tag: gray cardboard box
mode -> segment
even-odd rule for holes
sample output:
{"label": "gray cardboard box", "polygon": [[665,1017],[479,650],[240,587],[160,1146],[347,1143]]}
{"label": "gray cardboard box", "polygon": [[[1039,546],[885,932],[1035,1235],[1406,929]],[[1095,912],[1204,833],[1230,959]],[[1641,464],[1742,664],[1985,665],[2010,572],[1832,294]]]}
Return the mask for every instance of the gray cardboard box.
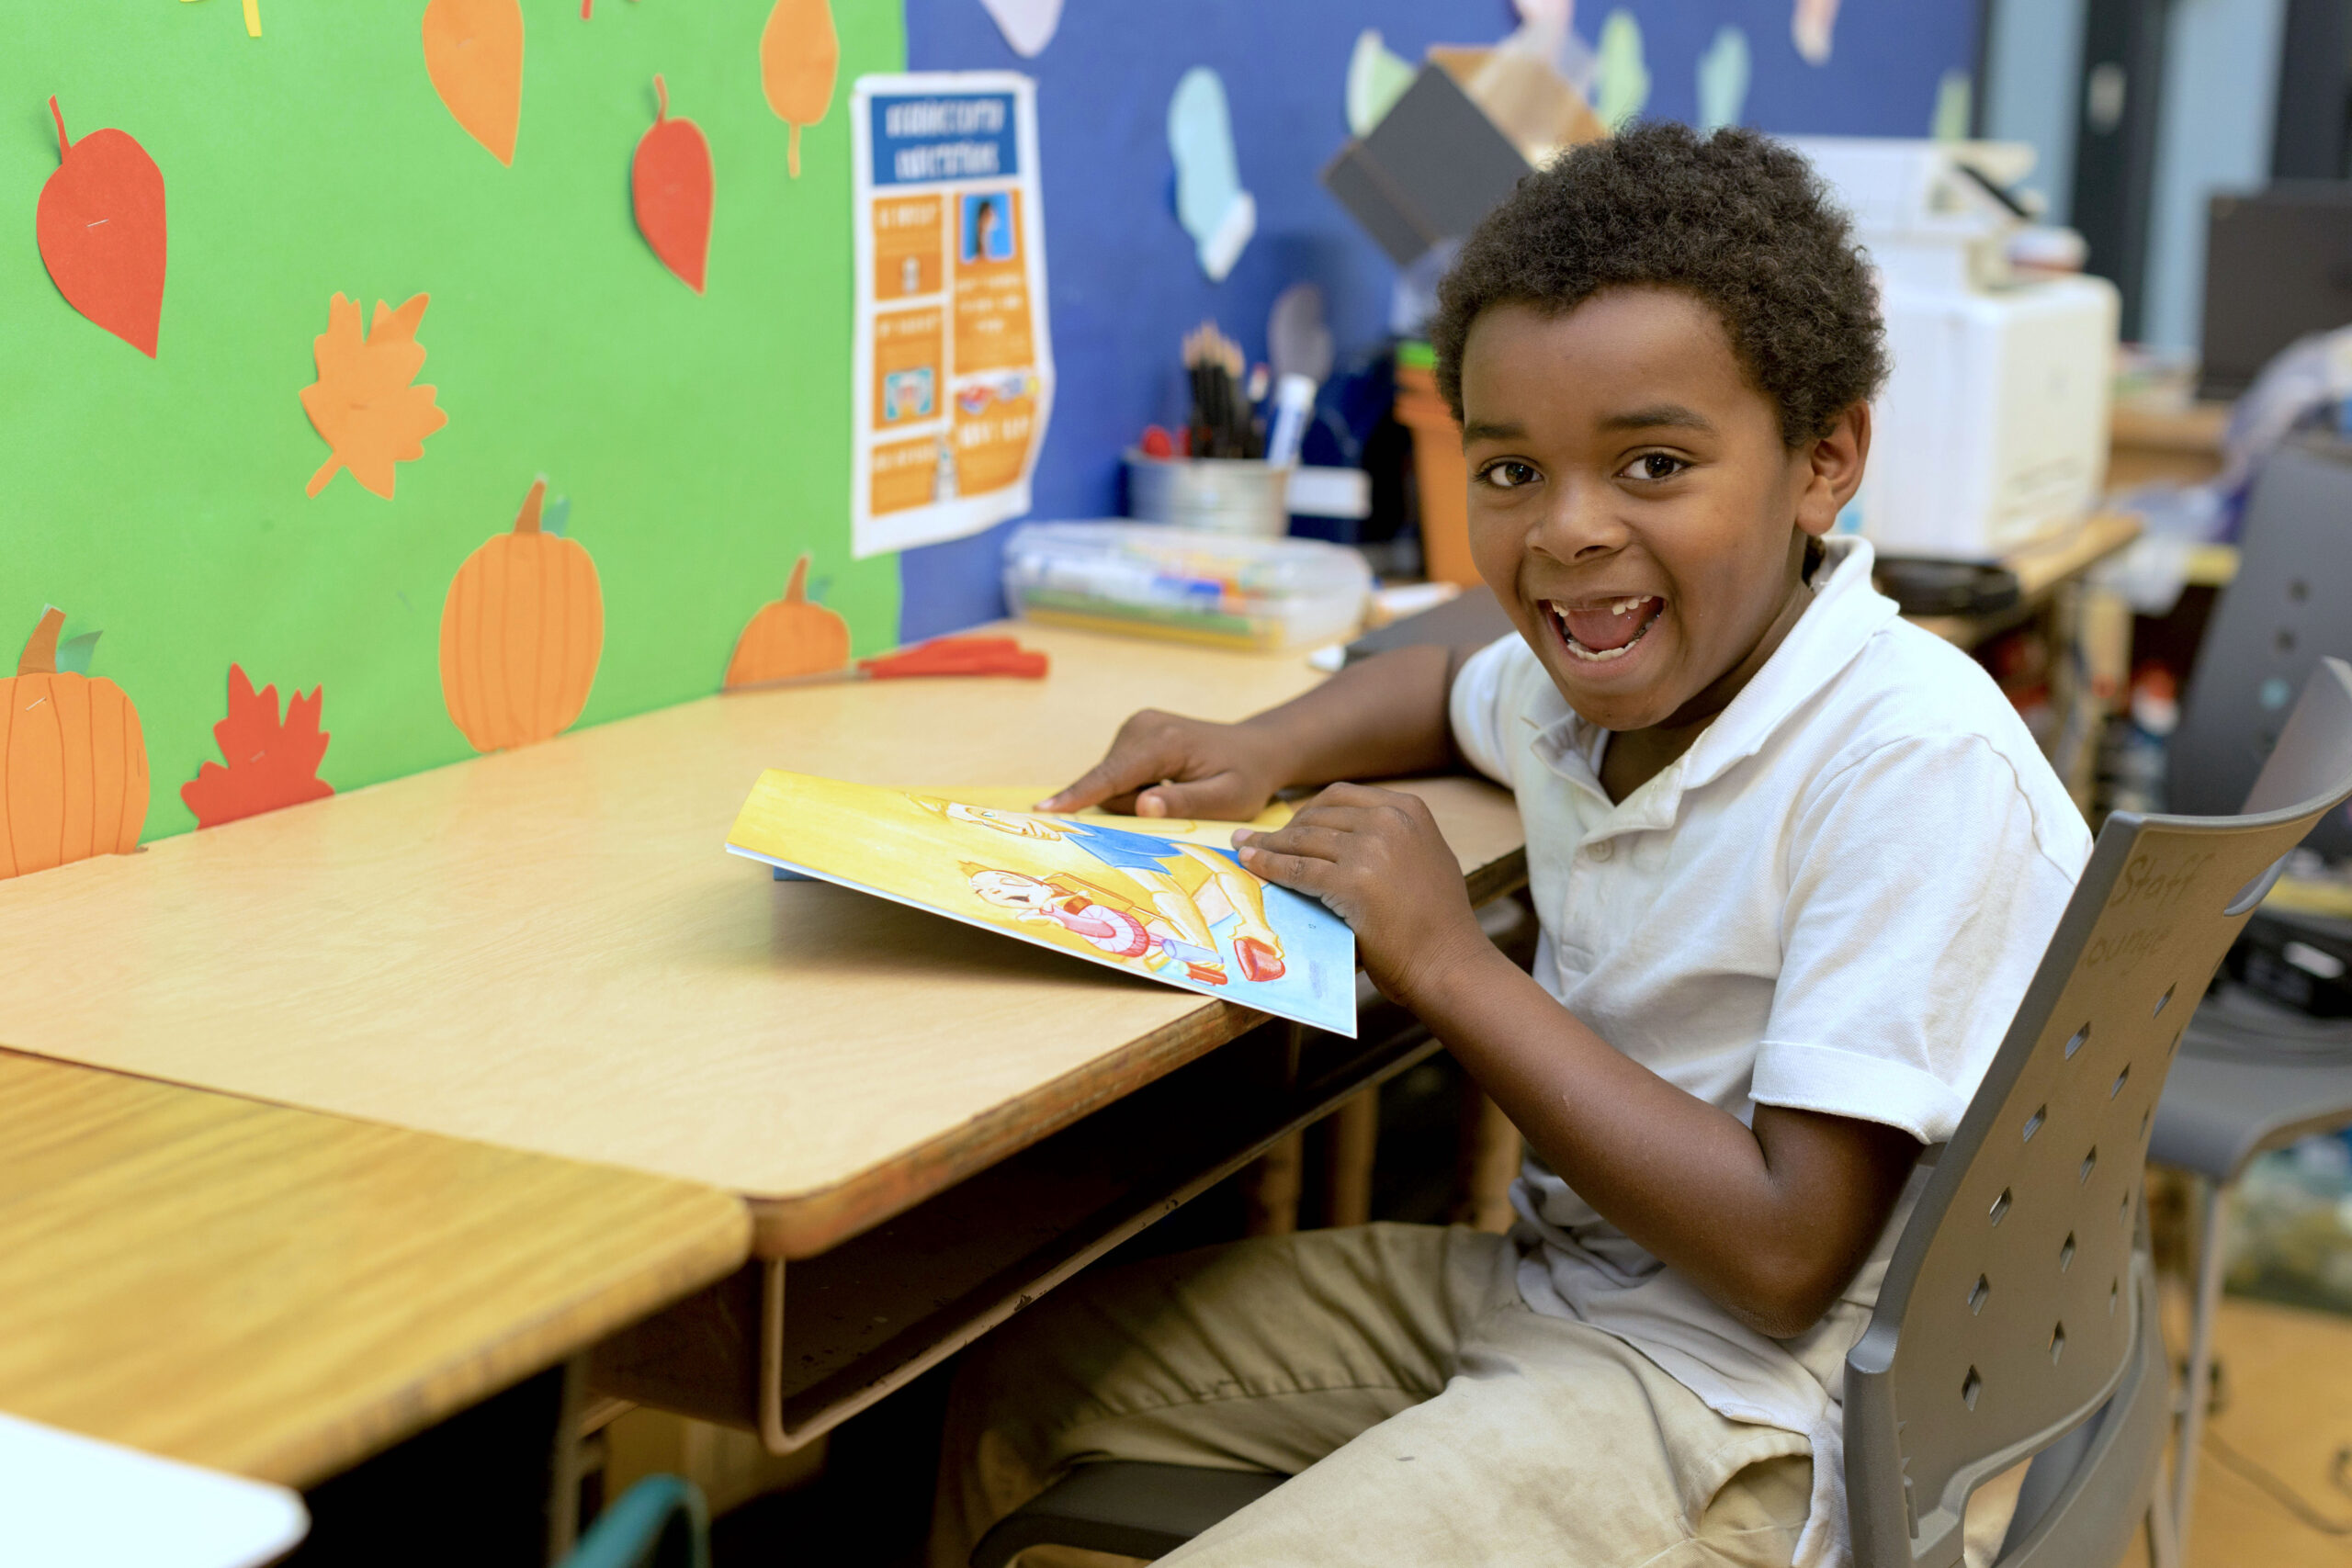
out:
{"label": "gray cardboard box", "polygon": [[1425,65],[1412,85],[1366,137],[1351,141],[1321,173],[1322,182],[1398,266],[1409,266],[1442,242],[1463,238],[1531,172],[1527,160],[1443,68]]}

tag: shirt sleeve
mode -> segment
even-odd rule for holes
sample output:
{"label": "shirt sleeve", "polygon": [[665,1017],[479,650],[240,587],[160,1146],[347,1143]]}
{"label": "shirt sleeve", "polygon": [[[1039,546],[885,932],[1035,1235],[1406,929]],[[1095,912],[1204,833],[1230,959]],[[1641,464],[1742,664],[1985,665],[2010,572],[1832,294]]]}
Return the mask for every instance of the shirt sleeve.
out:
{"label": "shirt sleeve", "polygon": [[1463,757],[1479,772],[1507,787],[1514,787],[1515,728],[1510,721],[1518,710],[1519,664],[1513,650],[1533,660],[1523,640],[1513,633],[1481,649],[1457,670],[1449,696],[1449,718],[1455,743]]}
{"label": "shirt sleeve", "polygon": [[1927,1144],[1948,1141],[2008,1026],[2088,854],[2088,835],[2052,776],[2033,780],[2051,799],[2040,800],[2015,766],[1982,737],[1964,734],[1905,740],[1876,750],[1830,778],[1795,814],[1786,851],[1789,890],[1781,927],[1782,965],[1754,1071],[1753,1100],[1898,1126]]}

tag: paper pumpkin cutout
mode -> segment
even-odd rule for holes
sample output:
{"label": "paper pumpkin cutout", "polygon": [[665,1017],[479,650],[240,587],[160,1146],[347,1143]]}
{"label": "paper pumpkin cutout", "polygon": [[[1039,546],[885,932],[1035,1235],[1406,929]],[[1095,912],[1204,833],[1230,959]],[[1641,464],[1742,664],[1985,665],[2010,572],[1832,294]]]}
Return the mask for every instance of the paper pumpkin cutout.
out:
{"label": "paper pumpkin cutout", "polygon": [[149,802],[148,765],[136,707],[111,680],[56,671],[55,654],[64,615],[53,607],[46,608],[24,650],[14,677],[0,681],[0,710],[8,719],[0,747],[0,878],[23,874],[107,853],[128,852],[136,847]]}
{"label": "paper pumpkin cutout", "polygon": [[1222,282],[1254,233],[1256,216],[1254,197],[1241,187],[1227,99],[1220,76],[1208,67],[1194,66],[1184,73],[1172,95],[1168,114],[1168,137],[1176,173],[1176,208],[1181,224],[1195,243],[1197,263],[1211,282]]}
{"label": "paper pumpkin cutout", "polygon": [[1710,135],[1718,129],[1740,124],[1752,75],[1750,51],[1745,30],[1728,24],[1718,28],[1708,49],[1699,60],[1696,71],[1701,134]]}
{"label": "paper pumpkin cutout", "polygon": [[662,263],[699,294],[703,292],[714,201],[714,170],[707,140],[694,121],[669,116],[666,85],[658,73],[653,81],[659,102],[656,122],[639,141],[632,161],[630,181],[637,227]]}
{"label": "paper pumpkin cutout", "polygon": [[808,600],[806,591],[810,558],[804,553],[794,566],[784,598],[763,606],[745,626],[733,651],[723,683],[728,688],[840,670],[849,665],[850,632],[846,621],[834,611]]}
{"label": "paper pumpkin cutout", "polygon": [[56,126],[62,162],[42,186],[36,212],[37,241],[45,265],[56,287],[76,311],[153,359],[156,355],[166,260],[165,189],[160,170],[136,140],[120,130],[104,129],[70,142],[55,96],[48,104]]}
{"label": "paper pumpkin cutout", "polygon": [[800,139],[802,130],[821,120],[828,112],[835,85],[839,57],[839,43],[828,0],[776,0],[762,33],[760,50],[763,89],[771,109],[791,126],[787,164],[793,178],[800,175]]}
{"label": "paper pumpkin cutout", "polygon": [[1630,12],[1621,7],[1611,12],[1604,21],[1599,40],[1596,113],[1612,134],[1641,113],[1647,102],[1653,82],[1645,59],[1643,37],[1639,24]]}
{"label": "paper pumpkin cutout", "polygon": [[430,0],[423,17],[422,38],[427,72],[435,89],[456,121],[502,164],[511,166],[518,130],[524,51],[524,24],[518,0]]}
{"label": "paper pumpkin cutout", "polygon": [[315,498],[343,467],[365,488],[389,500],[394,494],[394,463],[421,458],[423,439],[448,423],[435,404],[435,387],[411,385],[426,355],[413,335],[430,299],[426,294],[414,295],[396,310],[379,299],[374,319],[363,338],[358,304],[338,291],[331,299],[329,329],[313,340],[317,380],[300,393],[307,415],[334,451],[310,479],[305,491]]}
{"label": "paper pumpkin cutout", "polygon": [[488,539],[460,566],[445,600],[440,639],[440,668],[445,704],[453,721],[478,752],[509,749],[550,739],[576,721],[588,697],[602,650],[603,610],[598,577],[589,553],[578,542],[542,531],[541,513],[547,483],[542,478],[532,484],[512,532]]}
{"label": "paper pumpkin cutout", "polygon": [[203,829],[334,794],[333,788],[315,774],[332,737],[319,728],[323,688],[314,687],[308,696],[293,692],[281,724],[276,685],[256,692],[239,664],[229,669],[227,715],[212,730],[225,763],[202,762],[197,778],[182,785],[180,797]]}

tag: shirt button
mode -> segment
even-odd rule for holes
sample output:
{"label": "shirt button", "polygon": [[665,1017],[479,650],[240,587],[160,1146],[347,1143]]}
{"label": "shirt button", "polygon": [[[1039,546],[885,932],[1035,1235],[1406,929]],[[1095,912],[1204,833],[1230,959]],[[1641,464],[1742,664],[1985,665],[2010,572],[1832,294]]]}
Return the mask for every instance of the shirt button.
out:
{"label": "shirt button", "polygon": [[1589,852],[1593,861],[1604,863],[1611,860],[1613,851],[1611,841],[1603,840],[1591,844],[1589,848]]}

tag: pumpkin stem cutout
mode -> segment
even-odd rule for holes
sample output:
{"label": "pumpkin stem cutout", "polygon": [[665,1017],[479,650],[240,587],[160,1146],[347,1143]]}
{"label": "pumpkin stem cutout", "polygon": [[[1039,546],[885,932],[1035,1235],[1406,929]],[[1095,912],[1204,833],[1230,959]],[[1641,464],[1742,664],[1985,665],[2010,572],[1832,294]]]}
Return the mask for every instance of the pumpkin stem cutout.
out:
{"label": "pumpkin stem cutout", "polygon": [[761,34],[761,66],[763,93],[773,111],[790,125],[788,161],[790,176],[797,178],[801,173],[800,143],[802,128],[820,122],[829,110],[838,70],[839,43],[828,0],[777,0]]}
{"label": "pumpkin stem cutout", "polygon": [[359,304],[338,292],[331,299],[329,329],[313,340],[317,380],[299,394],[310,421],[334,451],[307,484],[306,493],[315,498],[345,466],[361,486],[389,500],[394,495],[395,463],[421,459],[423,439],[448,423],[435,403],[435,387],[412,385],[426,356],[414,337],[430,296],[415,294],[396,310],[379,299],[373,322],[362,337]]}
{"label": "pumpkin stem cutout", "polygon": [[666,85],[658,73],[653,79],[659,103],[656,123],[640,138],[632,160],[631,183],[635,218],[641,232],[661,263],[699,294],[703,292],[715,195],[713,164],[707,141],[694,121],[669,116]]}
{"label": "pumpkin stem cutout", "polygon": [[513,531],[488,539],[460,566],[445,600],[440,643],[440,668],[445,703],[453,721],[478,752],[509,749],[550,739],[576,721],[587,700],[602,650],[603,612],[600,586],[592,558],[579,542],[541,529],[546,480],[536,479],[521,507]]}
{"label": "pumpkin stem cutout", "polygon": [[227,716],[213,727],[213,735],[227,765],[205,761],[196,779],[181,785],[182,799],[202,829],[334,794],[332,786],[315,775],[332,736],[319,728],[323,688],[316,687],[306,696],[295,690],[290,695],[282,725],[275,683],[256,693],[241,665],[230,665]]}
{"label": "pumpkin stem cutout", "polygon": [[803,553],[793,569],[784,598],[761,607],[740,636],[722,684],[730,688],[843,669],[849,664],[850,631],[842,616],[806,597],[810,558]]}
{"label": "pumpkin stem cutout", "polygon": [[503,164],[511,166],[518,130],[524,49],[524,24],[518,0],[430,0],[422,19],[423,45],[428,74],[438,96],[457,122]]}
{"label": "pumpkin stem cutout", "polygon": [[62,611],[47,607],[22,652],[15,677],[0,681],[0,709],[8,720],[0,747],[0,878],[28,874],[105,853],[127,852],[136,847],[150,799],[147,761],[136,708],[113,681],[55,670]]}
{"label": "pumpkin stem cutout", "polygon": [[37,243],[45,265],[61,294],[76,311],[151,357],[156,356],[166,264],[165,189],[160,170],[138,141],[121,130],[103,129],[70,141],[57,100],[53,96],[48,101],[56,127],[62,162],[42,186],[36,213]]}

